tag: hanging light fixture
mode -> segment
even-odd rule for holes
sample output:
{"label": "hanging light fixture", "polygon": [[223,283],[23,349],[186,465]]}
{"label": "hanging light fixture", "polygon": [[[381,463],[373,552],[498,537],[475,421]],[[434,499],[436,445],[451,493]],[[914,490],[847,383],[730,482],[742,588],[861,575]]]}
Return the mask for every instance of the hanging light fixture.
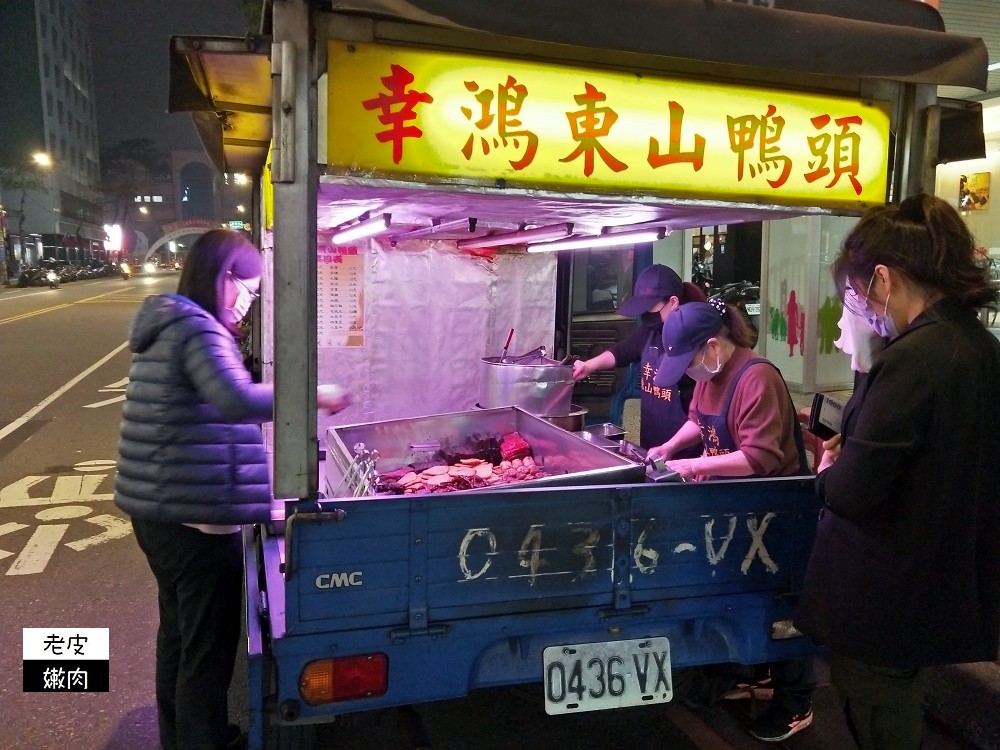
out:
{"label": "hanging light fixture", "polygon": [[394,235],[393,239],[398,240],[408,240],[437,235],[449,232],[460,231],[463,227],[468,231],[472,232],[471,225],[471,220],[466,218],[441,222],[436,220],[431,225],[416,228]]}
{"label": "hanging light fixture", "polygon": [[480,237],[459,240],[456,245],[460,248],[485,248],[511,244],[524,244],[530,242],[540,242],[567,237],[571,234],[573,225],[568,222],[548,226],[487,235]]}
{"label": "hanging light fixture", "polygon": [[654,241],[664,239],[668,230],[664,227],[653,227],[647,229],[610,233],[593,236],[575,237],[567,239],[530,245],[527,251],[532,253],[587,248],[613,247]]}
{"label": "hanging light fixture", "polygon": [[379,234],[389,229],[391,225],[391,214],[385,213],[342,228],[335,232],[330,238],[331,243],[338,244]]}

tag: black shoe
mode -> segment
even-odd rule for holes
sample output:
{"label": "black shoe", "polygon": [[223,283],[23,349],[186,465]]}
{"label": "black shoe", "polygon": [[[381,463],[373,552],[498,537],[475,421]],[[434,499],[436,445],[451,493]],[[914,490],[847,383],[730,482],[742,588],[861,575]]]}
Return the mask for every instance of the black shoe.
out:
{"label": "black shoe", "polygon": [[793,714],[775,705],[755,721],[748,731],[756,739],[767,742],[780,742],[805,729],[811,725],[813,718],[812,707],[807,708],[803,713]]}

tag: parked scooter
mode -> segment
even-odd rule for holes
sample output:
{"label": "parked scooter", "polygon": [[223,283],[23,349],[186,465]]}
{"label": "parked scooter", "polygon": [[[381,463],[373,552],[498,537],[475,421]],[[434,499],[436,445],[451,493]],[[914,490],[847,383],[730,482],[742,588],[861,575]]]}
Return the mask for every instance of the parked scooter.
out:
{"label": "parked scooter", "polygon": [[129,280],[132,274],[132,270],[130,266],[127,262],[123,261],[120,265],[120,270],[123,280]]}

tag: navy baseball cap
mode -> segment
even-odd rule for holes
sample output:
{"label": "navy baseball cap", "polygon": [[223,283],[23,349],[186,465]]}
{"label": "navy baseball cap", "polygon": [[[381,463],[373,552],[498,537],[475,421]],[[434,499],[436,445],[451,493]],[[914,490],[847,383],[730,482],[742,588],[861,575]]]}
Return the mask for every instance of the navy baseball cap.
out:
{"label": "navy baseball cap", "polygon": [[723,318],[724,306],[701,302],[691,302],[681,306],[669,316],[663,326],[662,335],[663,353],[653,384],[659,387],[671,387],[677,384],[691,364],[696,354],[710,338],[717,336],[723,327]]}
{"label": "navy baseball cap", "polygon": [[636,317],[648,311],[659,301],[674,296],[683,297],[684,291],[683,283],[677,273],[667,266],[656,264],[644,269],[639,275],[634,285],[633,296],[618,308],[617,313],[627,317]]}

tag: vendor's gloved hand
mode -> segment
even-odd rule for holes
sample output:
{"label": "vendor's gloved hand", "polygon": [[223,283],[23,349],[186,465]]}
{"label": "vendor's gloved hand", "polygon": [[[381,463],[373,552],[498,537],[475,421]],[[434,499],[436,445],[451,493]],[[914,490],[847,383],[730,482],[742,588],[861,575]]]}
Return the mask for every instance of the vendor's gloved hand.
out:
{"label": "vendor's gloved hand", "polygon": [[656,459],[669,459],[672,454],[672,450],[668,446],[668,442],[660,445],[651,447],[646,454],[647,461],[652,461]]}
{"label": "vendor's gloved hand", "polygon": [[352,403],[350,395],[340,386],[335,384],[325,384],[317,386],[317,404],[320,409],[325,409],[329,415],[338,413]]}

